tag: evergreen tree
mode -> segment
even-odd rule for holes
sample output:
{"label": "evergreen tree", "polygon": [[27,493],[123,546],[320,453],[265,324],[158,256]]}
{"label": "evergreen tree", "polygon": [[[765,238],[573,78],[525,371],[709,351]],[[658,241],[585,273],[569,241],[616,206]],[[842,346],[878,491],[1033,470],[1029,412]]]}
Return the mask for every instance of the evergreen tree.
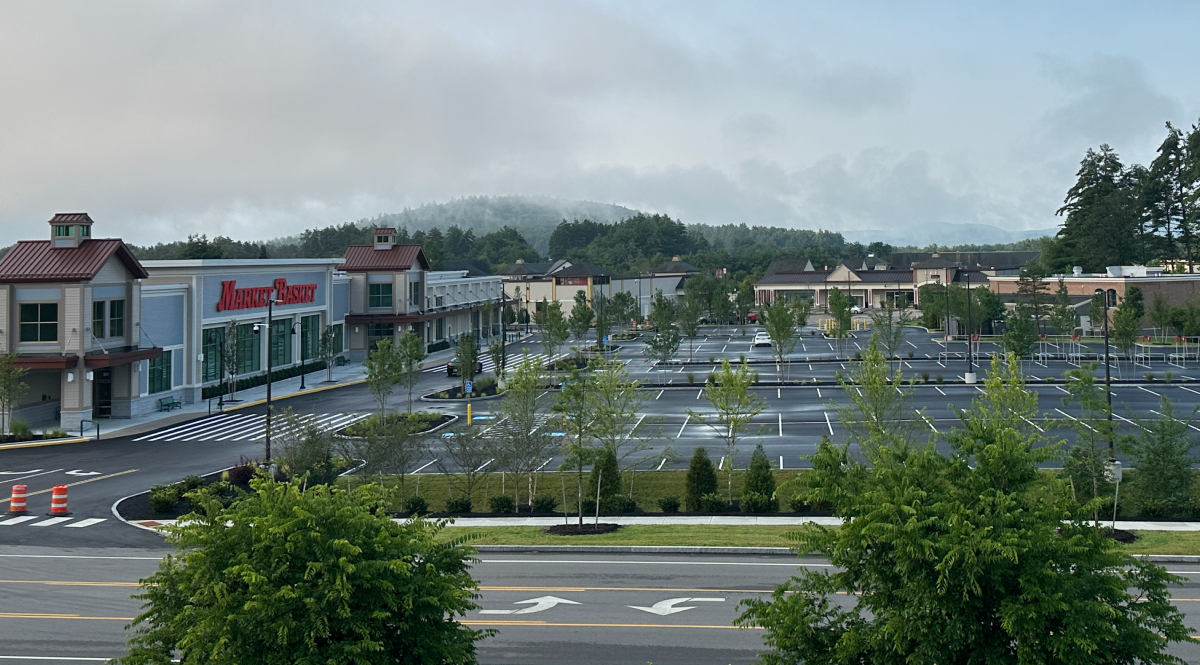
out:
{"label": "evergreen tree", "polygon": [[1167,254],[1163,258],[1173,258],[1181,253],[1187,264],[1186,272],[1194,272],[1193,263],[1197,229],[1197,182],[1200,175],[1195,172],[1200,155],[1192,154],[1193,149],[1200,148],[1200,137],[1195,138],[1200,130],[1194,126],[1190,135],[1185,139],[1183,132],[1166,122],[1167,136],[1158,149],[1158,154],[1151,164],[1148,173],[1147,197],[1145,202],[1152,225],[1165,238]]}
{"label": "evergreen tree", "polygon": [[776,485],[770,462],[766,456],[762,444],[758,443],[752,453],[743,488],[743,497],[749,494],[756,494],[762,497],[766,497],[768,510],[763,512],[779,512],[779,501],[775,494]]}
{"label": "evergreen tree", "polygon": [[687,510],[695,512],[701,510],[701,497],[716,492],[718,487],[718,478],[716,470],[704,447],[697,447],[690,461],[685,481],[685,503]]}
{"label": "evergreen tree", "polygon": [[1157,417],[1138,421],[1140,427],[1135,437],[1128,437],[1123,446],[1136,470],[1130,483],[1136,514],[1146,517],[1167,516],[1184,516],[1184,512],[1190,507],[1194,494],[1195,471],[1192,466],[1197,460],[1192,451],[1200,445],[1200,441],[1189,433],[1189,420],[1176,417],[1170,398],[1163,396]]}
{"label": "evergreen tree", "polygon": [[1126,265],[1134,263],[1138,229],[1141,225],[1140,208],[1143,185],[1136,170],[1126,169],[1115,152],[1107,145],[1102,145],[1099,151],[1088,149],[1077,174],[1077,183],[1069,190],[1063,205],[1056,214],[1067,214],[1064,226],[1039,260],[1047,271],[1066,272],[1078,264],[1087,272],[1101,272],[1109,265]]}
{"label": "evergreen tree", "polygon": [[1071,304],[1067,288],[1064,281],[1061,277],[1058,282],[1058,288],[1048,317],[1051,326],[1061,335],[1072,334],[1078,323],[1078,316]]}
{"label": "evergreen tree", "polygon": [[597,487],[599,483],[599,495],[601,504],[605,504],[605,499],[621,494],[622,488],[622,479],[620,474],[618,461],[615,451],[605,446],[598,449],[595,454],[595,459],[589,479],[587,498],[595,499],[597,495]]}

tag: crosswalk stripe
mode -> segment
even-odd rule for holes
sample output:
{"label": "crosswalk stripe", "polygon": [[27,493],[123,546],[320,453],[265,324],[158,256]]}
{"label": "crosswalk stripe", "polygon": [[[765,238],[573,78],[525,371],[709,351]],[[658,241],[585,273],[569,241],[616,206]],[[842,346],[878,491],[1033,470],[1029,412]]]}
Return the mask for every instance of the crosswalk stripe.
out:
{"label": "crosswalk stripe", "polygon": [[37,519],[41,516],[32,516],[28,515],[26,516],[15,517],[0,522],[0,526],[14,525]]}
{"label": "crosswalk stripe", "polygon": [[216,422],[209,421],[207,427],[201,427],[185,432],[166,437],[161,440],[174,441],[193,440],[198,433],[203,433],[210,437],[213,434],[231,430],[240,427],[245,423],[260,417],[252,414],[239,414],[234,417]]}
{"label": "crosswalk stripe", "polygon": [[106,521],[106,518],[89,518],[70,524],[63,525],[67,528],[83,528]]}
{"label": "crosswalk stripe", "polygon": [[206,426],[217,420],[240,417],[228,414],[221,414],[197,421],[157,431],[134,439],[134,441],[151,440],[157,440],[162,437]]}
{"label": "crosswalk stripe", "polygon": [[[141,437],[136,440],[167,441],[254,441],[263,439],[265,435],[265,416],[260,414],[217,415],[183,427],[170,428]],[[296,425],[302,428],[311,426],[323,431],[337,430],[370,417],[372,413],[353,412],[346,413],[296,414]],[[288,425],[277,416],[272,421],[272,434],[283,434],[287,432]]]}
{"label": "crosswalk stripe", "polygon": [[55,517],[50,519],[32,524],[29,526],[41,527],[50,526],[58,524],[69,521],[73,518],[69,517]]}

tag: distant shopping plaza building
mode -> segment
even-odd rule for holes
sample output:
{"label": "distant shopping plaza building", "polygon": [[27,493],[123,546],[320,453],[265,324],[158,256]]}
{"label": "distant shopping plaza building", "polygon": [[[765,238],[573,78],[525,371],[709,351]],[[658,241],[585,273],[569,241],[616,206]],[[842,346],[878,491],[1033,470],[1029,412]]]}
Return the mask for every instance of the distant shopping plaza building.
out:
{"label": "distant shopping plaza building", "polygon": [[[158,410],[166,401],[189,403],[202,399],[203,389],[228,378],[219,359],[227,336],[235,336],[237,378],[260,376],[268,369],[290,368],[317,360],[320,336],[329,331],[336,355],[358,361],[379,339],[395,339],[410,330],[436,349],[463,332],[490,333],[499,319],[498,308],[484,306],[501,298],[500,277],[467,275],[467,271],[431,271],[419,245],[394,245],[394,230],[377,229],[374,245],[351,247],[343,259],[219,259],[139,261],[120,239],[93,239],[93,220],[85,213],[56,214],[49,222],[50,239],[19,241],[0,261],[0,353],[16,353],[18,366],[28,369],[23,381],[30,387],[13,416],[36,426],[55,424],[74,429],[86,420],[133,417]],[[268,301],[274,302],[268,324]]]}

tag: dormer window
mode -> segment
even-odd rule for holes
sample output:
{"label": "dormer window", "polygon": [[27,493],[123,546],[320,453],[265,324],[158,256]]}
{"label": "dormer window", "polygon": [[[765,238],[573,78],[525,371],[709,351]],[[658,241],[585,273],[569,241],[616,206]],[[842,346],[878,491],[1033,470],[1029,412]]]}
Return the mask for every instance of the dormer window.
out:
{"label": "dormer window", "polygon": [[376,242],[379,244],[385,244],[391,242],[391,237],[386,235],[376,236]]}
{"label": "dormer window", "polygon": [[54,229],[54,233],[55,237],[70,237],[74,234],[72,233],[73,227],[69,225],[55,225]]}
{"label": "dormer window", "polygon": [[90,226],[83,225],[79,227],[79,236],[82,238],[86,238],[90,237]]}

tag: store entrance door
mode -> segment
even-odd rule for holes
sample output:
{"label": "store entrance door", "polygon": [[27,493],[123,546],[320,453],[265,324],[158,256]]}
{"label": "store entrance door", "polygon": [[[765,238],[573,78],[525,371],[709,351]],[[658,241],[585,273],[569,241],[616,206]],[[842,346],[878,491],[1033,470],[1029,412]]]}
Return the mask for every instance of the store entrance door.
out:
{"label": "store entrance door", "polygon": [[110,418],[112,411],[112,368],[106,368],[93,370],[93,418]]}

